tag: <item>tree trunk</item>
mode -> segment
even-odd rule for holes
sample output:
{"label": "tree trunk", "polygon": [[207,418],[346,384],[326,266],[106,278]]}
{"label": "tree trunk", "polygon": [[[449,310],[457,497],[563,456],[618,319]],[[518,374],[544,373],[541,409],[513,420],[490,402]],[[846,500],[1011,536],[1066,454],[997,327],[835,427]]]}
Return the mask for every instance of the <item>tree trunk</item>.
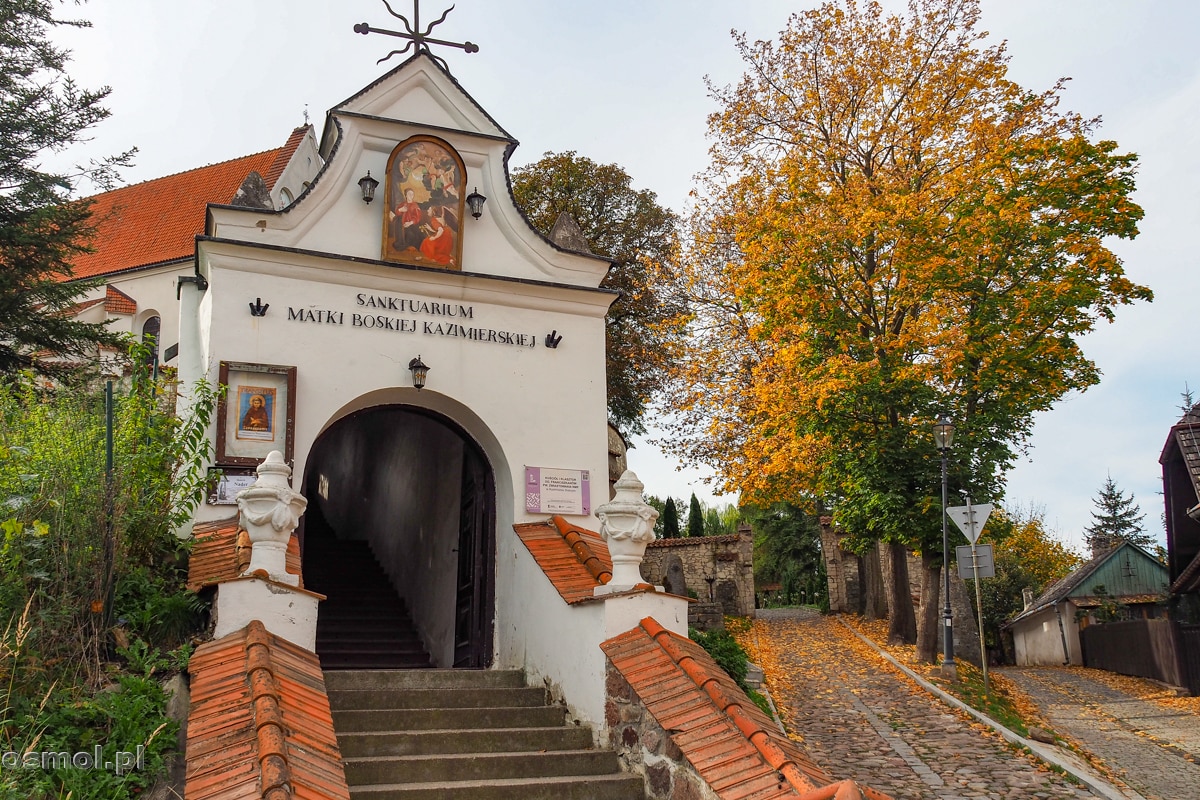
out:
{"label": "tree trunk", "polygon": [[890,612],[888,640],[890,644],[912,644],[916,641],[917,629],[909,578],[907,551],[903,544],[892,543],[885,546],[889,549],[892,575],[889,608]]}
{"label": "tree trunk", "polygon": [[881,568],[879,551],[880,543],[876,542],[866,551],[862,558],[863,566],[863,591],[864,618],[868,620],[884,619],[887,615],[887,605]]}
{"label": "tree trunk", "polygon": [[939,636],[939,626],[941,622],[940,596],[941,582],[941,571],[934,555],[930,553],[922,553],[921,596],[921,612],[918,619],[917,642],[917,655],[920,660],[930,664],[937,664]]}

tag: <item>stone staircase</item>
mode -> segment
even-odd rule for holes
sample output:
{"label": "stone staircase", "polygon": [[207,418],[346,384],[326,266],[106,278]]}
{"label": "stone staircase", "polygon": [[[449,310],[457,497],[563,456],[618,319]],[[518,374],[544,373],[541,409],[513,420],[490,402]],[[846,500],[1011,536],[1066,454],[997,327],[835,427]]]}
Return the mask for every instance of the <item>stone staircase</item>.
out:
{"label": "stone staircase", "polygon": [[549,705],[546,689],[525,687],[520,671],[432,670],[338,670],[325,673],[335,728],[353,800],[644,800],[642,777],[620,772],[616,753],[592,748],[592,731],[586,727],[566,723],[564,707]]}
{"label": "stone staircase", "polygon": [[304,575],[306,588],[328,597],[319,606],[315,646],[323,669],[428,669],[432,664],[403,600],[399,596],[365,541],[335,539],[330,536],[311,536],[305,543]]}

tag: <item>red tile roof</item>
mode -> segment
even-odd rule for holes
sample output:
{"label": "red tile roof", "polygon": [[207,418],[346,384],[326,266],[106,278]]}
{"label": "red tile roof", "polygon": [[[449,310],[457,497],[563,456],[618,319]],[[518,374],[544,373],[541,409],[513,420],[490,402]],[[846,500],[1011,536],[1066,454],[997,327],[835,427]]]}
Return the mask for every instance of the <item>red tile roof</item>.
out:
{"label": "red tile roof", "polygon": [[266,174],[285,150],[280,148],[113,190],[93,197],[92,213],[97,232],[91,242],[96,251],[78,256],[73,265],[73,278],[86,278],[116,273],[135,268],[191,258],[194,253],[194,238],[204,232],[207,203],[228,203],[251,171]]}
{"label": "red tile roof", "polygon": [[349,793],[336,740],[325,684],[317,655],[268,632],[261,622],[253,621],[244,629],[200,646],[190,659],[191,689],[186,752],[185,800],[349,800]]}
{"label": "red tile roof", "polygon": [[848,781],[836,782],[810,759],[797,743],[787,738],[698,644],[672,633],[648,616],[635,628],[600,645],[611,662],[635,691],[641,702],[721,800],[796,798],[803,800],[890,800],[888,796]]}
{"label": "red tile roof", "polygon": [[294,129],[283,147],[278,151],[278,155],[267,170],[262,175],[266,184],[269,189],[273,188],[280,177],[306,135],[311,129],[311,125],[304,125]]}
{"label": "red tile roof", "polygon": [[[242,576],[249,564],[251,547],[247,533],[240,528],[237,516],[228,519],[214,522],[197,524],[193,530],[194,542],[189,560],[188,588],[194,591]],[[301,558],[298,539],[294,533],[289,542],[286,555],[286,568],[289,573],[301,576]]]}
{"label": "red tile roof", "polygon": [[571,604],[593,599],[595,587],[608,583],[611,578],[612,561],[606,544],[598,533],[574,526],[562,517],[556,516],[545,522],[514,525],[514,530],[565,601]]}
{"label": "red tile roof", "polygon": [[[74,304],[63,309],[60,315],[68,317],[75,316],[102,303],[105,303],[105,298],[98,298]],[[47,353],[50,351],[43,351]]]}
{"label": "red tile roof", "polygon": [[106,295],[104,299],[105,311],[109,313],[131,315],[135,314],[137,310],[137,304],[135,300],[128,295],[111,285],[106,286]]}
{"label": "red tile roof", "polygon": [[647,547],[660,548],[669,548],[679,546],[693,546],[697,544],[730,543],[737,543],[741,538],[741,534],[723,534],[714,536],[698,537],[663,538],[655,539],[649,543]]}

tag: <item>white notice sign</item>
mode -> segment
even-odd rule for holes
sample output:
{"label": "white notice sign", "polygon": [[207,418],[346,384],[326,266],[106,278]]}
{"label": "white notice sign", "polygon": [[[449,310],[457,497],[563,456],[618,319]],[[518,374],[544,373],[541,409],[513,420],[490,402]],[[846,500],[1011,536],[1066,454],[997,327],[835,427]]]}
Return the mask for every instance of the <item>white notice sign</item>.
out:
{"label": "white notice sign", "polygon": [[590,483],[588,471],[527,466],[525,483],[526,511],[530,513],[541,513],[575,515],[590,515]]}

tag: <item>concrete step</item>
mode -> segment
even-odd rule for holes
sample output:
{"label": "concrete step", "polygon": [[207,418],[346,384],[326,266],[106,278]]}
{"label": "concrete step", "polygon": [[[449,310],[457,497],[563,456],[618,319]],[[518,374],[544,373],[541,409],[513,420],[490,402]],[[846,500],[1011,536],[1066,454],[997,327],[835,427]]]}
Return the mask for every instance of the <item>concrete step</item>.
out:
{"label": "concrete step", "polygon": [[431,669],[433,665],[428,657],[404,656],[385,654],[364,655],[360,654],[345,654],[331,655],[319,653],[323,670],[338,671],[387,670],[403,671],[408,670],[415,671]]}
{"label": "concrete step", "polygon": [[405,671],[383,670],[369,670],[342,672],[325,676],[327,689],[331,691],[345,689],[370,689],[520,687],[524,687],[524,676],[520,670],[464,670],[431,669]]}
{"label": "concrete step", "polygon": [[382,636],[377,638],[329,636],[317,638],[317,647],[321,654],[329,656],[336,654],[360,654],[364,655],[383,654],[397,654],[427,656],[426,651],[420,641],[393,639]]}
{"label": "concrete step", "polygon": [[318,622],[365,620],[369,621],[390,620],[412,626],[413,622],[409,619],[408,611],[400,601],[383,599],[366,602],[328,594],[318,587],[312,591],[330,598],[320,604],[317,617]]}
{"label": "concrete step", "polygon": [[460,753],[493,753],[497,752],[578,749],[587,749],[592,743],[592,730],[587,726],[551,727],[507,729],[477,729],[373,732],[338,734],[339,749],[344,757],[351,758],[391,755],[397,756]]}
{"label": "concrete step", "polygon": [[616,753],[592,748],[592,732],[587,726],[567,725],[565,708],[547,705],[550,697],[544,687],[525,687],[521,671],[428,669],[326,671],[325,679],[352,800],[634,800],[644,800],[642,777],[621,773]]}
{"label": "concrete step", "polygon": [[375,639],[381,637],[387,637],[394,640],[421,642],[420,638],[414,630],[401,625],[360,622],[334,630],[331,626],[320,626],[317,635],[318,642],[323,638],[329,640],[340,637],[347,640],[364,639]]}
{"label": "concrete step", "polygon": [[533,687],[505,688],[426,688],[329,690],[331,708],[335,711],[370,709],[417,709],[503,707],[537,707],[547,705],[546,689]]}
{"label": "concrete step", "polygon": [[531,708],[517,707],[408,709],[380,709],[333,711],[334,729],[339,733],[382,731],[470,728],[509,728],[561,726],[565,720],[565,708],[544,706]]}
{"label": "concrete step", "polygon": [[351,800],[478,800],[644,800],[643,783],[639,776],[621,773],[607,775],[464,781],[450,783],[442,782],[430,782],[415,784],[380,784],[351,787]]}
{"label": "concrete step", "polygon": [[475,753],[348,758],[344,760],[347,781],[352,785],[472,781],[523,778],[578,776],[605,774],[617,772],[619,768],[616,754],[610,751],[582,749],[548,752]]}

